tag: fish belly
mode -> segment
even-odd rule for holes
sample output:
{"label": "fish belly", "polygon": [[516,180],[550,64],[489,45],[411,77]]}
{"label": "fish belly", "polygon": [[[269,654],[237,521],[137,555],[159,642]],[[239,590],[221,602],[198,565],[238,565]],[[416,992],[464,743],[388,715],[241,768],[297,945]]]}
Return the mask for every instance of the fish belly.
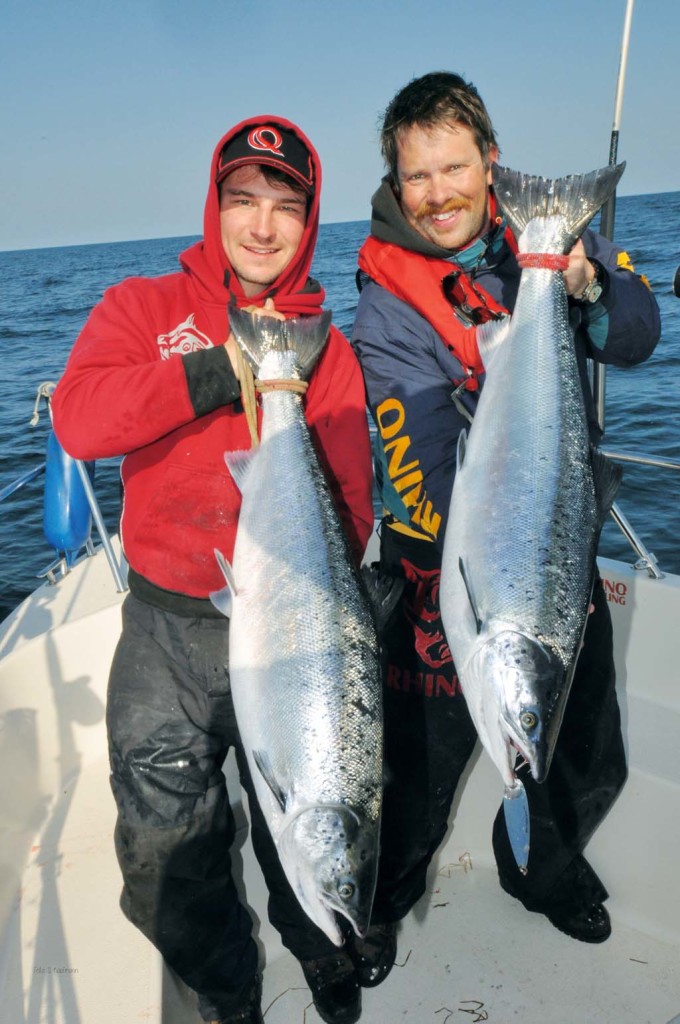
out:
{"label": "fish belly", "polygon": [[[275,841],[290,818],[306,807],[349,802],[374,822],[379,817],[382,733],[379,665],[372,617],[359,588],[340,524],[314,452],[299,405],[291,395],[266,396],[262,442],[244,487],[234,561],[237,592],[230,630],[230,675],[236,714],[259,799]],[[285,814],[255,762],[255,754],[264,754],[286,802]]]}
{"label": "fish belly", "polygon": [[463,465],[456,475],[445,544],[442,580],[443,598],[457,610],[446,615],[447,633],[457,663],[461,669],[478,635],[469,614],[469,598],[458,564],[463,561],[481,620],[496,618],[520,625],[529,636],[542,637],[569,662],[579,644],[592,571],[593,541],[597,519],[587,428],[562,279],[553,273],[534,271],[535,277],[522,281],[510,333],[491,362],[467,443]]}

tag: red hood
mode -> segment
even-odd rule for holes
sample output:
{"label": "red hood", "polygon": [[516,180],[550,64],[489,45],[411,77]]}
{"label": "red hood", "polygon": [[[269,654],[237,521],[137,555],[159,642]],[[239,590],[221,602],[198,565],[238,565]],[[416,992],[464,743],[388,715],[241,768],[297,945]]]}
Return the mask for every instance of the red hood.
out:
{"label": "red hood", "polygon": [[[290,314],[311,314],[319,312],[325,297],[324,290],[309,275],[318,232],[321,165],[317,152],[301,130],[289,120],[273,115],[263,115],[242,121],[221,138],[214,149],[204,216],[204,238],[181,254],[179,263],[191,276],[203,300],[225,307],[232,299],[241,307],[249,304],[262,305],[267,297],[273,296],[277,310]],[[264,120],[277,124],[293,132],[305,145],[311,156],[314,168],[315,189],[311,201],[304,232],[295,257],[274,283],[255,296],[247,298],[229,263],[221,241],[218,188],[215,183],[218,158],[226,142],[252,124],[261,125]]]}

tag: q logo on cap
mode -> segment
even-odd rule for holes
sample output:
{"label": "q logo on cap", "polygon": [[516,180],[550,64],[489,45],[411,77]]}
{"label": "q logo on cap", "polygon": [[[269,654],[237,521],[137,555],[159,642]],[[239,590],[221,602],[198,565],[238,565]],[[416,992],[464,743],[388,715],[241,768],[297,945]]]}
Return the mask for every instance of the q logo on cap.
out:
{"label": "q logo on cap", "polygon": [[251,148],[261,152],[265,151],[283,159],[285,159],[284,155],[281,150],[283,140],[279,132],[274,127],[261,127],[251,131],[248,136],[248,143]]}

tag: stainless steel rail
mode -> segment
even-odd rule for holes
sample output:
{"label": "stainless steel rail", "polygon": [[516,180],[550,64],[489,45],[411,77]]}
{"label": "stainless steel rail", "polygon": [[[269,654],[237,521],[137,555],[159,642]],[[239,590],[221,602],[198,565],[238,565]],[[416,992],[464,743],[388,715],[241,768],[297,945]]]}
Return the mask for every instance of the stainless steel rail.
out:
{"label": "stainless steel rail", "polygon": [[671,459],[666,457],[643,455],[639,455],[629,452],[625,452],[603,447],[599,449],[604,456],[615,461],[627,462],[653,466],[661,468],[680,470],[680,460]]}
{"label": "stainless steel rail", "polygon": [[[664,573],[659,569],[657,559],[648,549],[617,504],[615,502],[611,510],[612,517],[638,556],[638,560],[635,564],[635,569],[646,570],[653,579],[660,579],[664,577]],[[680,460],[648,455],[640,455],[608,448],[600,448],[601,453],[606,457],[612,460],[675,470],[680,470]]]}
{"label": "stainless steel rail", "polygon": [[11,496],[45,470],[45,463],[43,462],[38,466],[33,468],[22,475],[14,481],[0,490],[0,502]]}
{"label": "stainless steel rail", "polygon": [[[89,477],[83,464],[75,460],[80,478],[83,485],[93,518],[118,592],[123,592],[127,589],[119,566]],[[648,549],[616,502],[611,509],[612,517],[638,556],[635,568],[647,571],[652,578],[661,579],[665,575],[658,567],[657,559]],[[627,451],[621,451],[608,447],[603,447],[599,449],[605,457],[615,461],[649,466],[680,471],[680,460],[654,455],[639,454]],[[0,502],[10,496],[45,470],[45,464],[41,463],[0,490]]]}
{"label": "stainless steel rail", "polygon": [[82,461],[74,460],[88,503],[95,524],[101,540],[111,572],[113,576],[117,592],[121,593],[126,591],[127,587],[124,581],[114,553],[113,549],[90,478]]}

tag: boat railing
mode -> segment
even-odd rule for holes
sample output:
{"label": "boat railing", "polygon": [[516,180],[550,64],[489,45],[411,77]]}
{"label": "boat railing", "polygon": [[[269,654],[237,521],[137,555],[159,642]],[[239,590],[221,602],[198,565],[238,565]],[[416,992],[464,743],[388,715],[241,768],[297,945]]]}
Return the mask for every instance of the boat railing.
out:
{"label": "boat railing", "polygon": [[[124,592],[127,588],[111,542],[91,480],[84,463],[79,460],[73,460],[95,525],[111,571],[117,591]],[[654,579],[662,579],[665,575],[659,567],[657,558],[648,549],[618,505],[614,503],[611,512],[612,517],[638,557],[634,569],[645,571]],[[660,456],[641,454],[604,447],[599,449],[605,457],[615,461],[680,471],[680,460]],[[43,461],[0,490],[0,503],[15,494],[45,471],[47,464]],[[37,575],[53,584],[69,571],[68,559],[58,552],[58,559]],[[54,384],[48,383],[40,386],[31,423],[35,425],[38,421],[40,400],[45,399],[51,418],[50,399]],[[92,555],[95,550],[89,537],[84,546],[87,554]]]}
{"label": "boat railing", "polygon": [[0,490],[0,502],[10,497],[38,476],[45,471],[45,461],[23,474],[14,481]]}
{"label": "boat railing", "polygon": [[102,544],[113,577],[117,592],[123,592],[127,590],[113,549],[111,540],[105,525],[99,505],[90,478],[82,461],[74,460],[80,480],[86,495],[91,514]]}
{"label": "boat railing", "polygon": [[[122,593],[127,589],[92,483],[85,463],[76,459],[69,459],[76,471],[91,517],[100,539],[117,591]],[[56,559],[36,575],[50,584],[54,585],[69,572],[73,558],[83,549],[88,556],[95,555],[95,548],[91,538],[91,527],[88,527],[88,535],[78,545],[76,550],[56,549]],[[0,503],[15,494],[47,469],[47,459],[23,474],[0,491]],[[54,382],[45,382],[38,387],[33,413],[30,426],[36,426],[39,420],[42,400],[46,403],[51,423],[52,419],[50,400],[55,386]],[[68,496],[65,489],[60,495],[61,499],[68,502]]]}
{"label": "boat railing", "polygon": [[[616,502],[611,509],[612,517],[638,556],[638,560],[633,567],[639,570],[646,570],[651,578],[662,579],[665,574],[660,570],[657,559],[647,548]],[[680,461],[664,457],[626,452],[604,447],[599,449],[603,455],[611,460],[674,470],[680,470]]]}

